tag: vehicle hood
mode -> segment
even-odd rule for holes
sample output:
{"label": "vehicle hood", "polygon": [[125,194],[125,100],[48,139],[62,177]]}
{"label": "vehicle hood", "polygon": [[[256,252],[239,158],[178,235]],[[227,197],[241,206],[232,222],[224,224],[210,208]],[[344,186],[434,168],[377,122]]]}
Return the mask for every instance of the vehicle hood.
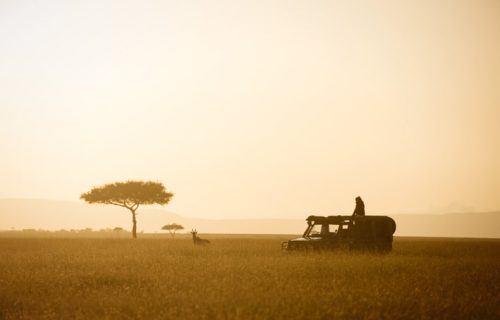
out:
{"label": "vehicle hood", "polygon": [[289,241],[294,242],[304,242],[317,241],[322,239],[320,238],[310,238],[301,237],[297,238],[289,240]]}

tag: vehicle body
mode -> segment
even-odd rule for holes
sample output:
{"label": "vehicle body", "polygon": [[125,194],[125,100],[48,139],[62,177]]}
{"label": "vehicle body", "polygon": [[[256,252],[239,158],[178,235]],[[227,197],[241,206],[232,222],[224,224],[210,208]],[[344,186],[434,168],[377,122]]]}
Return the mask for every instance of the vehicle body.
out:
{"label": "vehicle body", "polygon": [[290,240],[282,243],[282,248],[289,250],[310,250],[333,249],[341,248],[350,250],[361,249],[388,252],[392,250],[393,235],[396,229],[396,223],[392,218],[385,216],[342,216],[310,216],[306,219],[308,226],[302,237]]}

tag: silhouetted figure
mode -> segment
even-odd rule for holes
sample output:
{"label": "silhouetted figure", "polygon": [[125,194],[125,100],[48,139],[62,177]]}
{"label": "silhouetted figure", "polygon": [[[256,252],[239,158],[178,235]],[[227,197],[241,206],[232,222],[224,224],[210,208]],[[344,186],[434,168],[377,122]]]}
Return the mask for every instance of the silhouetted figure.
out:
{"label": "silhouetted figure", "polygon": [[359,196],[355,198],[356,204],[355,211],[354,209],[353,216],[365,216],[365,206],[363,200]]}

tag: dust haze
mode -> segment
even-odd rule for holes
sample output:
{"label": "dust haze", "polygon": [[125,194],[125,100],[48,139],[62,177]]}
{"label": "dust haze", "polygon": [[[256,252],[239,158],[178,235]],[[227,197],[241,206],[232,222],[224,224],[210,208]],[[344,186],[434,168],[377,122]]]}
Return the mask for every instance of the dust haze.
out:
{"label": "dust haze", "polygon": [[[497,1],[433,2],[351,1],[233,2],[173,2],[55,1],[41,3],[5,1],[0,4],[0,134],[0,198],[42,199],[76,201],[81,193],[96,185],[131,179],[161,181],[176,194],[167,209],[182,216],[204,219],[303,219],[306,214],[352,213],[354,196],[361,195],[366,201],[368,213],[397,214],[491,213],[500,209],[499,122],[500,88],[500,9]],[[31,220],[33,226],[47,225],[34,214]]]}

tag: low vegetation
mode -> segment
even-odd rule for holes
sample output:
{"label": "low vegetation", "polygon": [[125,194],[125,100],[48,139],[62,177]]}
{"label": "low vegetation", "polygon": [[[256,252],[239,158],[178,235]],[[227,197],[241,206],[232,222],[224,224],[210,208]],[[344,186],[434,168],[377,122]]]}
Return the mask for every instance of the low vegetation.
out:
{"label": "low vegetation", "polygon": [[207,247],[195,247],[190,239],[182,237],[175,241],[150,238],[138,239],[67,239],[1,238],[0,246],[0,319],[44,319],[149,318],[244,319],[354,319],[500,319],[500,240],[396,239],[393,252],[388,255],[340,252],[316,253],[289,253],[280,251],[280,241],[286,238],[272,236],[249,238],[223,237],[210,238],[212,245]]}

